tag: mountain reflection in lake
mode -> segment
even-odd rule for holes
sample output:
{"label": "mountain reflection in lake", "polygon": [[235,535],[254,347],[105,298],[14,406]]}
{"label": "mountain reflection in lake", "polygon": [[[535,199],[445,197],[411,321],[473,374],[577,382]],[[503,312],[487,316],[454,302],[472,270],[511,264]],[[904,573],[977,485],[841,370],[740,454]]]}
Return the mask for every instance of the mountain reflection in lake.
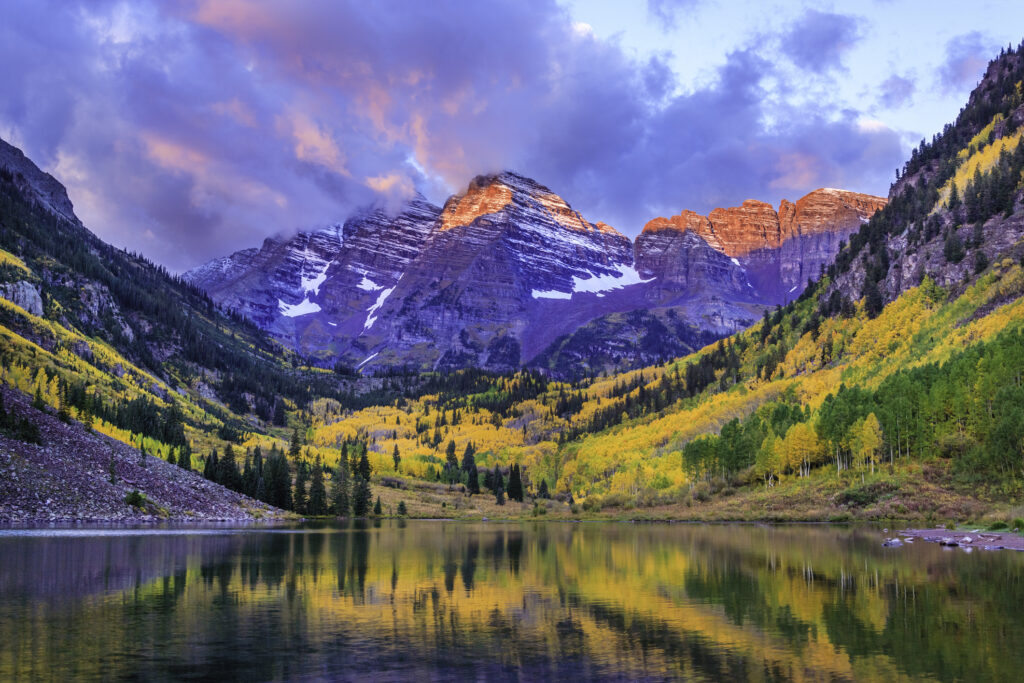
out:
{"label": "mountain reflection in lake", "polygon": [[878,531],[823,527],[600,523],[382,522],[170,534],[0,535],[0,680],[314,679],[443,680],[631,679],[742,680],[1019,680],[1024,667],[1024,553],[951,551],[923,542],[897,549],[882,548]]}

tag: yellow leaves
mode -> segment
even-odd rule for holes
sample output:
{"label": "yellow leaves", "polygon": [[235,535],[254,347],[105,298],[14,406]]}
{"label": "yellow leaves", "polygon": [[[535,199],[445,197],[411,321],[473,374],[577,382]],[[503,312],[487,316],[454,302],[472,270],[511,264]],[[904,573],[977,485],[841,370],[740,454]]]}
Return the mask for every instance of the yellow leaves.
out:
{"label": "yellow leaves", "polygon": [[792,470],[797,470],[804,466],[817,463],[824,453],[824,449],[812,424],[808,422],[801,422],[790,427],[785,436],[777,446],[781,451],[781,456],[784,460],[785,465]]}
{"label": "yellow leaves", "polygon": [[883,439],[881,424],[873,412],[867,416],[855,422],[850,429],[851,439],[850,448],[857,461],[866,466],[870,464],[872,468],[881,450]]}
{"label": "yellow leaves", "polygon": [[[1022,130],[1018,130],[1012,134],[993,141],[991,144],[984,144],[996,123],[1002,120],[1002,114],[997,114],[993,119],[968,145],[965,149],[960,150],[958,157],[961,161],[953,178],[944,185],[940,190],[937,206],[941,206],[947,202],[951,193],[952,183],[956,184],[959,193],[962,197],[969,180],[973,177],[976,171],[985,172],[994,166],[998,161],[1003,149],[1013,153],[1021,139]],[[976,149],[972,154],[971,148]]]}
{"label": "yellow leaves", "polygon": [[19,257],[5,250],[0,249],[0,266],[8,266],[23,271],[25,275],[30,275],[31,271]]}

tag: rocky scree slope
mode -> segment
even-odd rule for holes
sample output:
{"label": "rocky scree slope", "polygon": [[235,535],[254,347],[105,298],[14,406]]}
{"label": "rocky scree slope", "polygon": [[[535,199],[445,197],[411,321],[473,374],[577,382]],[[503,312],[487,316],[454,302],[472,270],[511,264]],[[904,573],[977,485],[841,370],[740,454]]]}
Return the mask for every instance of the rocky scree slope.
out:
{"label": "rocky scree slope", "polygon": [[[5,410],[19,418],[26,418],[38,427],[41,444],[28,443],[0,435],[0,523],[29,524],[76,521],[97,522],[139,522],[165,520],[218,521],[262,519],[283,516],[282,512],[204,479],[200,475],[151,456],[142,456],[138,450],[101,434],[89,431],[77,422],[64,423],[48,412],[32,408],[25,394],[0,387]],[[126,495],[136,490],[145,496],[145,502],[135,506],[126,502]],[[111,466],[115,476],[111,483]]]}

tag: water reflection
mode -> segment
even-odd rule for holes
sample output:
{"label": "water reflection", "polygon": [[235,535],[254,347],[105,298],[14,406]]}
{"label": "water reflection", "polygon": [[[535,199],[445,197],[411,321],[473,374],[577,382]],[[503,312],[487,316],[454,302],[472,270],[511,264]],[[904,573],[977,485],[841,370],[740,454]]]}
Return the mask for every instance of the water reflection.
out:
{"label": "water reflection", "polygon": [[299,529],[163,535],[28,537],[0,536],[0,679],[285,679],[302,678],[547,679],[560,678],[733,680],[1015,680],[1024,663],[1024,556],[1008,553],[964,553],[918,543],[901,549],[882,549],[878,532],[837,528],[620,524],[379,522],[341,526],[311,525]]}

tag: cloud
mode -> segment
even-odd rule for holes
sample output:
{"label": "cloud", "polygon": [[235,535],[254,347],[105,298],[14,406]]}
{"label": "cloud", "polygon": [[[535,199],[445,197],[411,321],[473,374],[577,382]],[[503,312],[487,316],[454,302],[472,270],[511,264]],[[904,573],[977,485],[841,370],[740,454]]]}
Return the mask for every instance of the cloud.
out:
{"label": "cloud", "polygon": [[916,90],[916,85],[912,77],[893,74],[879,85],[878,99],[880,106],[891,109],[902,107],[910,102]]}
{"label": "cloud", "polygon": [[[530,175],[561,194],[586,216],[634,234],[651,217],[688,208],[703,211],[749,199],[795,198],[821,184],[884,193],[892,170],[903,158],[898,135],[883,125],[865,126],[862,112],[842,110],[826,100],[795,110],[765,89],[796,90],[802,86],[753,45],[732,52],[707,80],[680,95],[668,54],[639,57],[579,26],[555,0],[477,2],[445,0],[429,3],[230,0],[158,3],[24,1],[0,28],[0,89],[0,130],[9,131],[36,161],[61,175],[84,222],[109,241],[144,253],[176,270],[260,241],[265,235],[343,220],[353,209],[374,201],[393,208],[417,189],[439,202],[480,173],[511,169]],[[838,65],[852,21],[845,18],[837,30],[828,20],[815,36],[831,35],[826,60]],[[815,41],[805,36],[796,58]]]}
{"label": "cloud", "polygon": [[675,29],[680,14],[693,9],[700,4],[701,0],[647,0],[647,5],[648,15],[659,23],[663,30]]}
{"label": "cloud", "polygon": [[798,67],[812,72],[821,73],[842,67],[842,56],[861,39],[860,20],[856,17],[840,14],[808,10],[782,38],[781,51]]}
{"label": "cloud", "polygon": [[960,92],[972,88],[981,78],[989,61],[999,48],[987,36],[977,31],[954,37],[946,43],[945,60],[939,70],[939,80],[941,88],[947,93]]}

